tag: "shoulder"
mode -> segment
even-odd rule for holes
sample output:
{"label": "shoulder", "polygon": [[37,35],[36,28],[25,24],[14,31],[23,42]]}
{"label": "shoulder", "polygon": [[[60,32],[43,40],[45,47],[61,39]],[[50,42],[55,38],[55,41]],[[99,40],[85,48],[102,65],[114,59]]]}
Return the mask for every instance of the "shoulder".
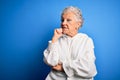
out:
{"label": "shoulder", "polygon": [[84,33],[78,33],[78,36],[83,38],[87,40],[87,44],[91,44],[89,45],[94,46],[93,39],[91,37]]}
{"label": "shoulder", "polygon": [[87,34],[83,33],[79,33],[77,34],[78,38],[85,38],[86,39],[90,38]]}
{"label": "shoulder", "polygon": [[92,40],[92,38],[88,35],[84,33],[78,33],[78,37],[82,37]]}

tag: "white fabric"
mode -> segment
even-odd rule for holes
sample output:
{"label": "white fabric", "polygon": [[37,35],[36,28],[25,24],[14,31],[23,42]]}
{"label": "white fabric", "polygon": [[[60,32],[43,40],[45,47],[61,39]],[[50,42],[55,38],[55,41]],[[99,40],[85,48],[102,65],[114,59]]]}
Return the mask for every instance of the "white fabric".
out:
{"label": "white fabric", "polygon": [[79,33],[73,37],[72,38],[65,35],[64,35],[61,37],[59,39],[56,43],[51,43],[51,41],[49,41],[48,47],[49,48],[45,49],[44,54],[44,59],[45,63],[51,66],[54,66],[58,64],[58,63],[62,63],[62,64],[64,71],[65,72],[63,72],[52,70],[51,71],[48,75],[46,79],[47,80],[93,80],[93,78],[96,74],[97,73],[95,64],[94,47],[92,39],[85,34],[81,33]]}

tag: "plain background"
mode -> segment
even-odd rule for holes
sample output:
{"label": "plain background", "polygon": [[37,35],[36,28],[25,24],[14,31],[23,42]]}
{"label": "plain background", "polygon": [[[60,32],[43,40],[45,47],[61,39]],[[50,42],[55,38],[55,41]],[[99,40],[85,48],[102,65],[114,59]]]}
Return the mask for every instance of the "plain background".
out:
{"label": "plain background", "polygon": [[50,69],[47,65],[44,64],[43,59],[43,52],[47,45],[53,34],[54,28],[56,28],[60,27],[60,16],[63,9],[68,6],[76,6],[80,8],[83,14],[84,19],[84,23],[82,29],[78,32],[82,32],[87,34],[93,39],[95,47],[96,63],[98,73],[95,78],[95,80],[120,80],[120,61],[119,63],[120,55],[120,46],[119,48],[120,43],[119,39],[120,37],[120,15],[120,1],[118,0],[0,0],[0,80],[44,80]]}

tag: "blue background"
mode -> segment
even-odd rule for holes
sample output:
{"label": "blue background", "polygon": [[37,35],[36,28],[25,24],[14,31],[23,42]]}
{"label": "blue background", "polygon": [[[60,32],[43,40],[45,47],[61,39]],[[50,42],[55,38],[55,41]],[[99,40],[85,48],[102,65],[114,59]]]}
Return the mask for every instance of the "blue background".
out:
{"label": "blue background", "polygon": [[0,0],[0,80],[44,80],[50,69],[47,65],[44,64],[43,59],[43,52],[44,50],[47,46],[48,40],[50,40],[53,34],[53,32],[54,28],[58,28],[60,25],[60,15],[62,11],[66,6],[70,6],[71,5],[76,6],[80,8],[83,14],[84,19],[84,23],[82,29],[78,32],[83,32],[87,34],[91,37],[93,38],[95,46],[96,64],[98,72],[98,73],[95,78],[95,80],[120,80],[120,61],[119,63],[120,55],[120,46],[119,48],[120,42],[119,40],[120,36],[119,28],[120,26],[120,4],[119,0],[66,0]]}

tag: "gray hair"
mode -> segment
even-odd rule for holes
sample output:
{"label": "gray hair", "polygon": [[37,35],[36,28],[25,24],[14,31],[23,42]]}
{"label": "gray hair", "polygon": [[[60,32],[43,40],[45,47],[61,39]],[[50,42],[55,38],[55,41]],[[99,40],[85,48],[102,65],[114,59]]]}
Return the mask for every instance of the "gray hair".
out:
{"label": "gray hair", "polygon": [[83,19],[81,10],[79,8],[72,6],[68,6],[70,7],[66,7],[63,11],[61,15],[62,18],[63,14],[67,13],[68,12],[73,12],[75,14],[77,21],[80,21],[81,23],[81,27],[83,23]]}

